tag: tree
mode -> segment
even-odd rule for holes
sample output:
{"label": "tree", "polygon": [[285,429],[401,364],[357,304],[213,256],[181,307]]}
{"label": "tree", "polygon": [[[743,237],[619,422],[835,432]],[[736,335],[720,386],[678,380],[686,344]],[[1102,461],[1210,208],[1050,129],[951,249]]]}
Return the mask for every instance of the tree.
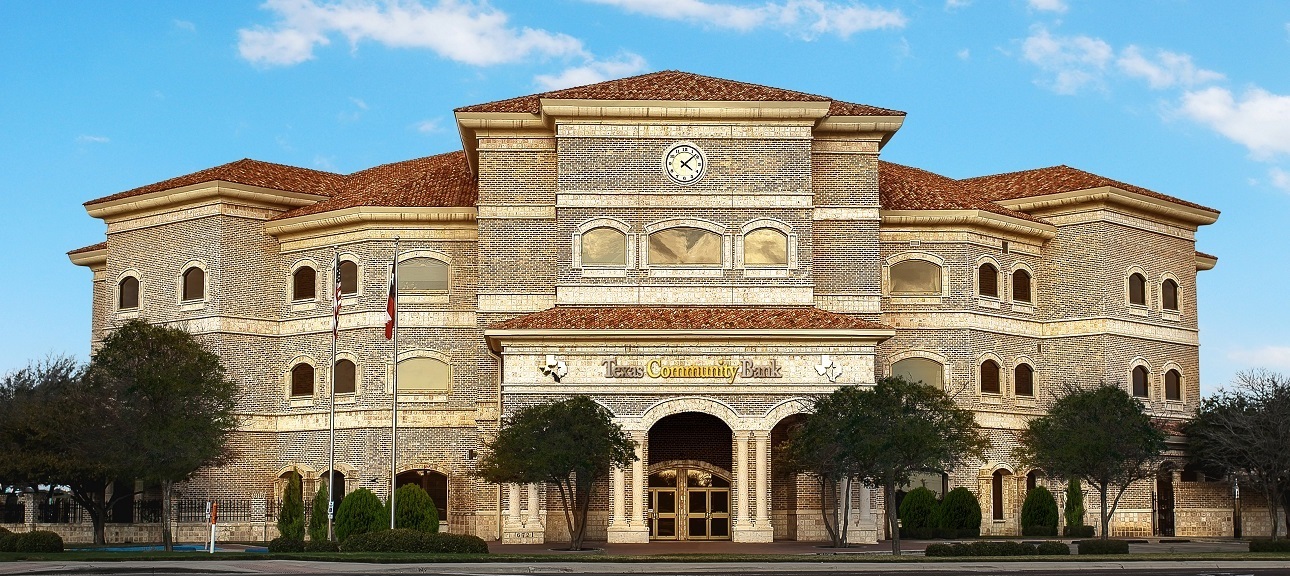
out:
{"label": "tree", "polygon": [[282,502],[277,521],[277,525],[280,537],[296,541],[304,541],[304,514],[301,476],[297,473],[293,472],[288,475],[289,479],[283,491]]}
{"label": "tree", "polygon": [[[439,528],[438,510],[432,498],[420,486],[413,484],[408,484],[398,488],[395,493],[397,506],[395,529],[402,528],[415,530],[420,532],[433,533],[437,532]],[[385,504],[385,516],[389,519],[390,511],[390,503],[388,499]]]}
{"label": "tree", "polygon": [[72,499],[86,511],[93,525],[95,544],[105,544],[105,528],[108,512],[116,502],[134,496],[133,482],[128,490],[115,489],[111,498],[107,497],[107,488],[117,479],[132,479],[138,476],[127,456],[134,450],[137,425],[122,414],[120,401],[126,390],[105,387],[86,378],[84,367],[68,357],[50,357],[6,375],[0,383],[0,455],[0,484],[20,485],[36,489],[40,486],[66,486]]}
{"label": "tree", "polygon": [[199,468],[225,463],[231,456],[227,441],[238,424],[233,412],[239,391],[236,383],[226,377],[220,358],[183,330],[132,319],[108,335],[90,364],[88,375],[90,382],[106,390],[124,390],[124,395],[118,399],[122,418],[134,425],[133,446],[126,459],[128,468],[138,471],[142,479],[159,483],[162,489],[162,540],[166,550],[173,550],[170,510],[174,484],[187,479]]}
{"label": "tree", "polygon": [[334,528],[337,540],[342,542],[350,536],[388,529],[388,513],[381,501],[370,489],[360,488],[346,495],[337,510]]}
{"label": "tree", "polygon": [[882,378],[872,388],[844,387],[816,401],[803,426],[813,432],[792,437],[785,452],[795,454],[799,468],[818,467],[813,473],[843,478],[856,477],[872,488],[882,488],[886,505],[886,522],[894,555],[901,552],[895,496],[897,488],[908,484],[917,472],[950,470],[969,456],[981,454],[989,443],[979,432],[972,413],[958,407],[944,391],[897,377]]}
{"label": "tree", "polygon": [[1075,536],[1078,529],[1084,527],[1084,518],[1085,512],[1081,482],[1079,478],[1072,477],[1068,482],[1066,493],[1064,512],[1065,518],[1065,525],[1067,528],[1067,535]]}
{"label": "tree", "polygon": [[1046,415],[1033,419],[1022,433],[1016,455],[1021,461],[1055,475],[1085,480],[1100,494],[1101,538],[1109,538],[1109,521],[1128,486],[1153,474],[1165,446],[1163,433],[1152,425],[1140,402],[1118,387],[1104,385],[1086,390],[1073,389],[1057,400]]}
{"label": "tree", "polygon": [[570,549],[580,551],[585,533],[592,488],[615,468],[625,467],[635,460],[636,444],[613,419],[611,412],[582,395],[522,408],[505,419],[496,437],[486,444],[486,454],[481,458],[476,474],[490,483],[545,483],[555,486],[559,492],[568,530],[571,538]]}
{"label": "tree", "polygon": [[1273,538],[1277,538],[1279,524],[1278,499],[1290,508],[1290,432],[1290,378],[1263,370],[1238,373],[1234,386],[1202,400],[1196,418],[1183,427],[1192,460],[1203,467],[1221,469],[1240,478],[1267,498]]}
{"label": "tree", "polygon": [[1042,485],[1029,490],[1023,503],[1021,516],[1022,534],[1026,536],[1057,536],[1058,512],[1056,501],[1053,495]]}
{"label": "tree", "polygon": [[318,488],[312,501],[312,508],[308,525],[309,537],[311,541],[319,542],[328,540],[328,523],[327,519],[328,509],[328,482],[326,477],[322,477],[318,483]]}
{"label": "tree", "polygon": [[813,398],[806,418],[789,432],[789,438],[782,446],[776,466],[792,474],[806,474],[815,478],[820,488],[820,510],[824,526],[834,548],[849,547],[849,534],[852,486],[863,475],[857,463],[848,458],[846,439],[842,437],[843,429],[840,425],[856,410],[860,389],[855,387],[844,387],[826,395]]}

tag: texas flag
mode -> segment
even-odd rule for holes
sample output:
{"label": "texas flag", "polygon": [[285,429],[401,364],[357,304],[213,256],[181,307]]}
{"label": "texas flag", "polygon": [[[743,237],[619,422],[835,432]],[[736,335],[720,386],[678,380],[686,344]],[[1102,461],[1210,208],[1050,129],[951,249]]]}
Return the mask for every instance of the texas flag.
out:
{"label": "texas flag", "polygon": [[387,320],[385,326],[385,336],[387,340],[392,339],[395,326],[396,308],[396,266],[393,262],[390,267],[387,302],[386,310],[387,314]]}

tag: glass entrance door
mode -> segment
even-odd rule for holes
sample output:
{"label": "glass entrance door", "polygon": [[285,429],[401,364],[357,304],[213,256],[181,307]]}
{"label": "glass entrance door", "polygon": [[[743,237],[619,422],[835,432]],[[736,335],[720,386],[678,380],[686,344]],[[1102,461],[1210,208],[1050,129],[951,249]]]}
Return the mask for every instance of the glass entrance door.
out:
{"label": "glass entrance door", "polygon": [[650,475],[647,496],[650,538],[664,540],[730,540],[730,484],[728,480],[705,471],[692,469],[667,469]]}
{"label": "glass entrance door", "polygon": [[687,489],[687,498],[686,537],[691,540],[721,540],[730,538],[730,497],[728,488]]}

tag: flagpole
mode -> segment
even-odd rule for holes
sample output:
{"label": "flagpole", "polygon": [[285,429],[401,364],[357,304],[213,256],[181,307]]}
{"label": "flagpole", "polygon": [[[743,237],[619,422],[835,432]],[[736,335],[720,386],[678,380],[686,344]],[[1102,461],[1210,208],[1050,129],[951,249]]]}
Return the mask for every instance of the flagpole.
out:
{"label": "flagpole", "polygon": [[[331,349],[331,375],[329,415],[329,460],[327,478],[328,491],[327,514],[327,541],[334,541],[334,527],[333,523],[334,513],[335,420],[336,351],[338,335],[341,285],[338,248],[333,246],[335,255],[333,269],[335,288],[333,292],[333,325]],[[314,514],[319,513],[315,509]]]}
{"label": "flagpole", "polygon": [[397,276],[397,269],[399,261],[399,237],[396,235],[395,242],[394,261],[391,271],[392,277],[393,303],[392,326],[393,358],[392,398],[391,407],[391,465],[390,494],[389,498],[390,506],[390,528],[395,529],[396,507],[395,495],[397,478],[397,405],[398,383],[397,371],[398,357],[398,339],[399,323],[397,319],[398,299]]}

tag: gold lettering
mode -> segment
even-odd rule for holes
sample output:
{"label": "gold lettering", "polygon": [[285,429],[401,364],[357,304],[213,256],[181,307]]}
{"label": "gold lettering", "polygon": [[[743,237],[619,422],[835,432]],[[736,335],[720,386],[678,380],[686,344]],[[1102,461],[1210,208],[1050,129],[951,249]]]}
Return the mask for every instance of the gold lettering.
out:
{"label": "gold lettering", "polygon": [[658,378],[662,376],[662,369],[660,360],[656,359],[652,359],[647,364],[647,375],[652,378]]}

